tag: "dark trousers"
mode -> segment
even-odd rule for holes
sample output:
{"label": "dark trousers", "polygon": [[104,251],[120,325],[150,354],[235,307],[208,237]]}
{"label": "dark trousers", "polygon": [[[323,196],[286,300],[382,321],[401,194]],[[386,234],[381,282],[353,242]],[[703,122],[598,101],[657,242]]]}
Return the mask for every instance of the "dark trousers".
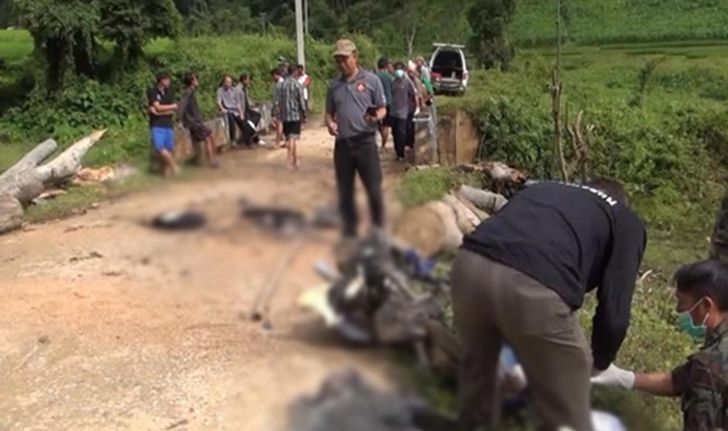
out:
{"label": "dark trousers", "polygon": [[[250,145],[258,143],[260,140],[258,134],[257,128],[260,123],[261,119],[261,114],[253,109],[248,109],[246,116],[245,126],[243,130],[243,141],[245,145]],[[253,123],[254,127],[250,125],[251,121]]]}
{"label": "dark trousers", "polygon": [[409,115],[407,119],[407,139],[406,146],[413,148],[414,146],[415,136],[414,113],[409,114]]}
{"label": "dark trousers", "polygon": [[578,431],[591,431],[590,406],[590,375],[592,368],[591,353],[576,315],[554,291],[519,271],[462,248],[458,253],[452,268],[452,297],[455,322],[463,343],[463,349],[458,380],[459,404],[461,430],[473,430],[480,425],[499,426],[500,398],[497,377],[499,353],[505,340],[512,347],[525,372],[536,412],[541,420],[541,430],[553,431],[565,426]]}
{"label": "dark trousers", "polygon": [[393,131],[394,146],[397,157],[404,157],[405,153],[405,148],[408,142],[408,120],[401,118],[396,118],[392,118],[393,123],[392,127]]}
{"label": "dark trousers", "polygon": [[343,226],[343,235],[347,237],[354,237],[357,233],[358,218],[355,205],[355,179],[357,172],[363,183],[368,197],[368,200],[372,222],[375,226],[382,227],[384,222],[384,207],[382,187],[382,173],[379,159],[379,155],[374,134],[369,134],[348,138],[336,139],[334,154],[334,161],[336,176],[339,205]]}
{"label": "dark trousers", "polygon": [[227,115],[230,139],[231,144],[236,144],[236,138],[237,134],[236,129],[245,130],[245,125],[244,120],[240,117],[232,113],[228,112]]}

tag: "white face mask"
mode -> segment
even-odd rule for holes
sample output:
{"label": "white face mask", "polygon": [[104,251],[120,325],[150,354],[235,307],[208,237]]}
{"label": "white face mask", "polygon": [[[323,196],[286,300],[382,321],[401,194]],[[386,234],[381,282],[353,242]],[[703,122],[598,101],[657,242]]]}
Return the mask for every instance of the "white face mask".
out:
{"label": "white face mask", "polygon": [[395,76],[400,79],[405,77],[405,71],[401,69],[397,69],[396,71],[395,69]]}

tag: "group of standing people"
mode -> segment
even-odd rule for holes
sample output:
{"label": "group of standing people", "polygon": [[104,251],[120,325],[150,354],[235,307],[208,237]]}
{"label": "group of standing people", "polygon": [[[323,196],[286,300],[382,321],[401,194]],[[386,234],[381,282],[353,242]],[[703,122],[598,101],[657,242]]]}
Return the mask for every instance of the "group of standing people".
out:
{"label": "group of standing people", "polygon": [[[252,108],[249,97],[249,91],[251,79],[249,75],[244,73],[239,76],[237,85],[233,85],[233,77],[228,74],[223,75],[222,84],[218,89],[216,95],[216,102],[219,113],[226,117],[228,124],[231,145],[235,148],[246,147],[250,147],[260,142],[256,128],[260,120],[260,114]],[[242,134],[238,138],[238,129]]]}
{"label": "group of standing people", "polygon": [[193,142],[203,142],[208,163],[213,168],[219,167],[216,157],[216,148],[213,140],[212,131],[205,124],[197,102],[196,93],[199,83],[198,75],[191,72],[185,75],[183,80],[185,87],[184,93],[179,101],[175,100],[170,90],[171,84],[171,76],[167,73],[161,73],[156,76],[156,84],[147,92],[149,122],[152,145],[161,158],[163,166],[163,172],[165,176],[179,173],[180,169],[174,158],[175,139],[174,128],[174,114],[189,131]]}
{"label": "group of standing people", "polygon": [[[219,167],[216,157],[217,150],[211,129],[206,126],[196,96],[200,83],[197,73],[189,72],[183,77],[184,91],[180,99],[176,99],[170,89],[172,83],[171,76],[167,73],[159,73],[156,78],[156,84],[147,92],[149,123],[152,146],[162,160],[164,176],[178,173],[180,169],[174,157],[175,142],[174,117],[188,130],[194,143],[203,142],[208,162],[211,167]],[[232,75],[225,74],[216,93],[216,105],[219,113],[226,119],[230,141],[233,148],[248,148],[264,144],[258,135],[258,127],[262,115],[252,107],[249,95],[251,79],[250,74],[242,73],[235,84]],[[282,132],[285,125],[289,151],[289,164],[297,167],[295,143],[300,135],[300,123],[305,120],[308,103],[308,86],[311,80],[306,76],[306,81],[299,85],[299,75],[303,69],[299,66],[289,75],[294,78],[291,83],[284,85],[287,80],[282,77],[275,87],[273,114]]]}
{"label": "group of standing people", "polygon": [[407,151],[411,151],[414,146],[415,136],[414,118],[422,110],[434,103],[434,93],[431,80],[431,71],[421,56],[414,61],[410,61],[406,64],[400,60],[394,64],[387,58],[381,58],[378,62],[378,70],[377,75],[381,82],[387,102],[387,116],[378,124],[382,142],[382,148],[386,147],[390,134],[393,136],[395,150],[398,161],[403,161]]}

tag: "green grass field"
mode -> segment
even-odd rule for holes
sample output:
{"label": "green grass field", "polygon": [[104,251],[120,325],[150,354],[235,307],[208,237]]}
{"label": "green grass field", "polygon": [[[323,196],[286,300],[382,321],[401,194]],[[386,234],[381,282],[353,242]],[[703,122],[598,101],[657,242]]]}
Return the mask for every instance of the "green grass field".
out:
{"label": "green grass field", "polygon": [[29,33],[24,30],[0,30],[0,60],[8,62],[15,62],[24,60],[33,52],[33,42]]}
{"label": "green grass field", "polygon": [[[562,5],[567,37],[572,41],[584,44],[599,44],[619,42],[672,41],[704,39],[725,39],[728,35],[728,2],[720,0],[613,0],[609,1],[597,0],[562,0]],[[556,2],[552,0],[518,0],[516,14],[509,29],[515,40],[523,44],[541,44],[555,39]]]}

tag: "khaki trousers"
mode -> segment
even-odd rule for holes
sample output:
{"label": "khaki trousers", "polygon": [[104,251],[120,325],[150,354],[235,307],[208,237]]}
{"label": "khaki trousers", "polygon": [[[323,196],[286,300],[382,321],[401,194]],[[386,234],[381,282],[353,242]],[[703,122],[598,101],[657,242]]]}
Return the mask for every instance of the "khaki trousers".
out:
{"label": "khaki trousers", "polygon": [[590,378],[592,367],[591,353],[576,316],[556,293],[528,276],[507,266],[467,250],[459,250],[452,269],[452,291],[455,323],[462,338],[464,349],[458,380],[460,425],[462,430],[472,430],[483,424],[497,428],[500,418],[500,399],[497,383],[499,353],[504,341],[512,346],[527,376],[530,395],[541,423],[539,430],[555,430],[564,426],[576,431],[591,431]]}

